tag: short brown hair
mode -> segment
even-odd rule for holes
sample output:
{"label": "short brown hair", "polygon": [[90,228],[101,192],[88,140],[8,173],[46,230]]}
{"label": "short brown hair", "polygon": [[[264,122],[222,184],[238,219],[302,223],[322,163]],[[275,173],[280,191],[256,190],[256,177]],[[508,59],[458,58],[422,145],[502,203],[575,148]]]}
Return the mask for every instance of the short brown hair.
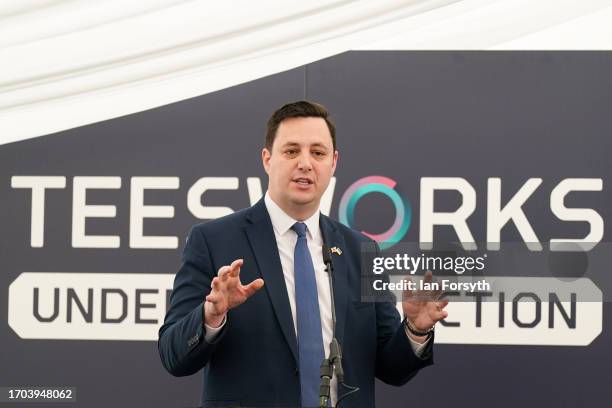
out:
{"label": "short brown hair", "polygon": [[327,110],[323,105],[316,103],[303,100],[286,104],[278,109],[272,114],[267,123],[267,131],[265,141],[265,148],[271,151],[277,132],[278,128],[283,120],[290,118],[301,117],[316,117],[324,119],[326,123],[330,133],[334,150],[336,150],[336,142],[335,127],[330,118],[329,112]]}

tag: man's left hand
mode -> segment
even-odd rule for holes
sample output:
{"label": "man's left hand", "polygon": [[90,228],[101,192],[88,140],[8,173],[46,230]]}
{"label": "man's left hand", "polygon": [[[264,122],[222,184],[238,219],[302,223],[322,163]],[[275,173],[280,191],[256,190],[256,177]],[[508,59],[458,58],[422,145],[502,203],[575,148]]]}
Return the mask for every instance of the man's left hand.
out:
{"label": "man's left hand", "polygon": [[[403,294],[402,309],[403,307],[404,317],[408,319],[413,328],[423,332],[427,331],[435,325],[439,321],[447,317],[449,312],[443,310],[449,302],[446,300],[438,300],[443,291],[440,290],[406,290]],[[432,281],[432,272],[429,271],[425,273],[424,282],[430,284]],[[417,341],[425,339],[410,335]]]}

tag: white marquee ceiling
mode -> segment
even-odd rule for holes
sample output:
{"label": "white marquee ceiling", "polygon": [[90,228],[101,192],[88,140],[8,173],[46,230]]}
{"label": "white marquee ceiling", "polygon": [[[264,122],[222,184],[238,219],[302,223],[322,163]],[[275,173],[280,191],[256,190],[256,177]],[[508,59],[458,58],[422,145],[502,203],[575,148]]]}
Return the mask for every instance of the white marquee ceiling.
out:
{"label": "white marquee ceiling", "polygon": [[474,49],[479,50],[558,49],[612,49],[612,0],[384,0],[350,1],[328,0],[292,1],[268,0],[251,1],[157,0],[6,0],[0,3],[0,145],[64,130],[153,108],[218,90],[280,72],[350,50]]}

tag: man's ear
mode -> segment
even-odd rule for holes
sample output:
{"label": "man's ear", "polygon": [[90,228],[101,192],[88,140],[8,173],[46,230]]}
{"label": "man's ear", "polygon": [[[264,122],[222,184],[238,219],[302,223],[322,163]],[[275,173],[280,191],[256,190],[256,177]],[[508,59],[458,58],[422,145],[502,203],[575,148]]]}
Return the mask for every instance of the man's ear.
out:
{"label": "man's ear", "polygon": [[339,157],[339,153],[336,149],[334,152],[333,159],[332,171],[332,175],[334,174],[336,169],[338,157]]}
{"label": "man's ear", "polygon": [[271,153],[267,148],[263,148],[262,151],[261,156],[262,154],[262,162],[264,169],[269,176],[269,169],[270,165],[269,162],[271,157]]}

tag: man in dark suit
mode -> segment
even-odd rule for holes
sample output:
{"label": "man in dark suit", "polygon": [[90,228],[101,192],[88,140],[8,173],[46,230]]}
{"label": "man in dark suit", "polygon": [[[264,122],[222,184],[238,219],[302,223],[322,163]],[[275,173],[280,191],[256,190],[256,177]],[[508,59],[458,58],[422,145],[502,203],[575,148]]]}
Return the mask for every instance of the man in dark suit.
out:
{"label": "man in dark suit", "polygon": [[266,196],[252,207],[192,228],[183,254],[182,265],[176,276],[169,309],[159,333],[158,346],[163,366],[174,376],[192,375],[204,367],[204,386],[202,402],[204,407],[319,407],[319,367],[332,339],[331,295],[322,255],[322,245],[332,248],[335,309],[337,317],[336,336],[343,350],[344,385],[334,376],[331,385],[331,399],[334,404],[347,392],[344,383],[360,389],[343,400],[342,405],[353,408],[372,408],[375,404],[375,377],[393,386],[405,384],[421,368],[432,364],[433,325],[448,315],[443,309],[447,302],[406,300],[402,304],[405,318],[402,323],[394,302],[361,302],[361,247],[372,240],[319,213],[320,200],[335,170],[338,158],[334,127],[322,105],[301,101],[282,106],[270,117],[262,159],[269,181]]}

